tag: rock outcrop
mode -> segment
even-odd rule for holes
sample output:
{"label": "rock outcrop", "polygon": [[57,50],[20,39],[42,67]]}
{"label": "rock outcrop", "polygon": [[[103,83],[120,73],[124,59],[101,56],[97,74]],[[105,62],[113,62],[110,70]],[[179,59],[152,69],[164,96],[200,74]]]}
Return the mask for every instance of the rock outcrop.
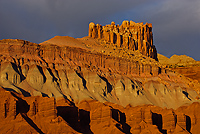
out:
{"label": "rock outcrop", "polygon": [[163,109],[159,107],[151,105],[146,105],[133,107],[129,105],[125,108],[119,105],[107,102],[103,103],[94,100],[82,101],[76,106],[71,102],[63,99],[57,101],[53,98],[41,97],[24,97],[21,95],[11,91],[12,92],[7,91],[4,89],[0,88],[0,109],[1,113],[0,118],[1,119],[0,126],[1,133],[47,133],[78,133],[97,134],[106,133],[110,134],[115,133],[137,134],[144,133],[160,133],[167,134],[186,133],[198,134],[199,121],[200,103],[194,103],[189,106],[185,106],[181,107],[176,110],[170,109]]}
{"label": "rock outcrop", "polygon": [[[146,64],[121,57],[116,57],[93,52],[81,48],[66,46],[61,46],[46,44],[36,44],[21,40],[2,40],[0,45],[1,51],[1,60],[0,85],[5,89],[19,93],[20,93],[27,97],[30,96],[40,96],[53,97],[57,100],[64,98],[73,101],[76,105],[83,100],[93,99],[102,102],[109,102],[116,103],[123,106],[130,105],[134,106],[144,104],[153,104],[161,107],[176,108],[184,104],[198,101],[199,95],[198,96],[199,85],[184,77],[159,67],[159,65],[147,63]],[[197,91],[190,90],[192,89]]]}
{"label": "rock outcrop", "polygon": [[178,73],[182,74],[187,77],[197,81],[200,82],[200,61],[196,61],[192,58],[188,56],[184,55],[174,55],[169,58],[166,57],[160,54],[158,54],[158,57],[159,61],[163,67],[164,68],[169,69]]}
{"label": "rock outcrop", "polygon": [[[27,63],[28,62],[32,64],[33,65],[40,65],[48,67],[63,66],[67,64],[71,66],[78,66],[85,67],[85,66],[103,69],[110,70],[114,72],[117,72],[121,74],[132,75],[139,75],[144,73],[149,75],[153,75],[157,76],[161,72],[161,68],[158,66],[154,65],[138,63],[137,61],[132,61],[123,58],[104,55],[100,53],[92,53],[89,51],[79,48],[66,46],[46,45],[40,45],[21,40],[2,40],[0,44],[1,53],[3,57],[1,61],[7,61],[16,63],[19,65],[23,65]],[[16,60],[12,58],[12,56],[16,56],[17,58]]]}
{"label": "rock outcrop", "polygon": [[89,25],[89,32],[88,36],[94,38],[103,39],[107,41],[117,45],[119,47],[123,47],[127,48],[131,50],[138,50],[143,54],[157,60],[157,51],[154,45],[153,46],[153,41],[152,24],[148,23],[145,24],[141,23],[136,23],[132,21],[123,21],[121,25],[115,25],[115,23],[113,21],[110,25],[102,26],[99,24],[94,24],[92,21]]}

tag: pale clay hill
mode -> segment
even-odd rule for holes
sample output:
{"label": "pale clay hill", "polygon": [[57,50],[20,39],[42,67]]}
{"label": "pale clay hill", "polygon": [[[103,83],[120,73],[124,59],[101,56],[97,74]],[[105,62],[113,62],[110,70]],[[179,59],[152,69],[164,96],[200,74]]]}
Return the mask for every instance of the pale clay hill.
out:
{"label": "pale clay hill", "polygon": [[196,61],[192,58],[188,56],[184,55],[174,55],[169,58],[166,57],[160,54],[158,54],[159,63],[161,63],[161,66],[165,68],[167,68],[171,70],[181,74],[185,76],[194,80],[195,81],[200,82],[200,61]]}
{"label": "pale clay hill", "polygon": [[167,58],[167,57],[160,54],[158,54],[158,58],[160,63],[163,65],[172,66],[170,67],[174,67],[178,66],[176,67],[183,66],[181,67],[194,66],[196,64],[197,66],[200,62],[198,61],[196,61],[192,58],[188,56],[184,55],[174,55],[169,58]]}
{"label": "pale clay hill", "polygon": [[[22,40],[18,40],[8,39],[0,41],[0,62],[1,68],[0,72],[1,100],[1,118],[3,121],[0,128],[0,132],[7,133],[16,133],[20,132],[27,133],[109,133],[198,133],[197,129],[199,125],[199,95],[200,85],[198,79],[199,75],[186,71],[194,66],[198,68],[199,63],[191,58],[186,56],[172,56],[170,59],[157,53],[155,46],[153,45],[152,26],[151,24],[136,23],[124,21],[121,26],[111,23],[111,25],[102,26],[98,24],[90,23],[88,37],[76,39],[72,37],[62,36],[57,36],[51,39],[38,44]],[[5,126],[11,119],[13,123],[13,127]],[[179,67],[184,67],[186,72],[182,74]],[[29,124],[25,125],[24,120]],[[23,130],[24,126],[28,129]]]}

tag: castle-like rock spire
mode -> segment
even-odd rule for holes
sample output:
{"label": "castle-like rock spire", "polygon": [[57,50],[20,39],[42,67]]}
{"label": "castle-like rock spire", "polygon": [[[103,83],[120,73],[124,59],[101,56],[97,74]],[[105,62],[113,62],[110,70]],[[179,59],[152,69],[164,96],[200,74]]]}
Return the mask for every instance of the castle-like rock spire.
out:
{"label": "castle-like rock spire", "polygon": [[157,60],[157,51],[154,45],[153,46],[153,41],[152,24],[148,23],[145,24],[141,23],[136,23],[132,21],[123,21],[121,25],[115,25],[115,22],[111,22],[111,24],[104,26],[99,25],[101,24],[94,24],[92,21],[89,25],[89,35],[87,36],[94,38],[103,39],[114,44],[117,44],[118,47],[123,47],[127,48],[131,50],[138,50],[143,54],[156,60]]}

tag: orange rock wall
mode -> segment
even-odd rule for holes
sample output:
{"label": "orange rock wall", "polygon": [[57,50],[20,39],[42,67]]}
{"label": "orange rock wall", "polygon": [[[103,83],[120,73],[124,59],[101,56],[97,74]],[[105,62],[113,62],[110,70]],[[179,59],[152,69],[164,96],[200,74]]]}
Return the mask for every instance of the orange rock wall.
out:
{"label": "orange rock wall", "polygon": [[35,97],[27,97],[25,98],[24,98],[30,107],[29,109],[28,116],[35,116],[37,115],[41,117],[42,118],[50,117],[51,119],[56,118],[57,115],[56,108],[55,98],[49,98],[45,97],[47,98]]}
{"label": "orange rock wall", "polygon": [[35,64],[41,66],[46,66],[54,68],[57,67],[57,69],[62,68],[66,65],[69,66],[81,66],[94,67],[97,69],[109,70],[115,73],[123,74],[128,75],[138,75],[138,76],[142,74],[148,75],[152,75],[157,76],[160,72],[161,74],[161,70],[162,69],[157,66],[153,66],[149,64],[144,64],[132,61],[122,58],[120,58],[104,55],[100,53],[92,53],[89,51],[84,50],[80,48],[75,48],[66,46],[62,46],[48,45],[49,46],[44,45],[40,45],[21,40],[10,40],[9,44],[2,41],[0,43],[1,54],[4,55],[1,60],[1,62],[3,62],[7,61],[15,63],[20,66],[28,63],[31,64]]}
{"label": "orange rock wall", "polygon": [[0,103],[0,109],[1,113],[0,115],[0,119],[6,119],[8,118],[15,119],[18,114],[21,113],[27,113],[27,115],[31,117],[36,116],[38,116],[42,118],[47,118],[47,117],[52,119],[57,117],[56,107],[55,98],[51,98],[33,97],[26,97],[22,99],[23,98],[18,97],[14,97],[11,92],[7,91],[3,90],[5,89],[0,89],[0,98],[1,96]]}
{"label": "orange rock wall", "polygon": [[[24,118],[35,130],[39,132],[36,126],[39,126],[44,133],[50,133],[54,131],[51,129],[46,130],[40,125],[36,123],[41,122],[45,124],[50,123],[52,128],[56,125],[62,125],[63,121],[71,126],[75,131],[83,133],[114,133],[132,133],[137,134],[149,132],[154,133],[161,133],[170,134],[181,133],[179,132],[198,134],[199,123],[200,115],[199,117],[200,107],[200,103],[194,103],[189,106],[185,106],[181,107],[176,110],[170,109],[163,109],[159,107],[150,105],[146,105],[134,107],[127,106],[126,108],[120,106],[116,104],[110,103],[103,103],[96,101],[84,101],[77,106],[78,107],[68,104],[71,102],[61,101],[56,102],[54,98],[40,97],[20,97],[19,94],[12,93],[1,88],[0,91],[0,110],[1,112],[0,117],[2,125],[8,120],[12,121],[12,123],[19,123],[19,119],[22,124]],[[11,129],[12,125],[11,126],[7,125],[8,128]],[[13,129],[12,133],[17,131]],[[21,115],[23,118],[19,118]]]}
{"label": "orange rock wall", "polygon": [[16,106],[17,104],[15,99],[11,94],[9,91],[1,91],[0,89],[0,99],[1,97],[0,106],[0,110],[1,114],[0,115],[0,119],[4,119],[9,118],[15,119],[16,115],[17,115]]}
{"label": "orange rock wall", "polygon": [[200,67],[198,66],[194,66],[192,67],[182,67],[172,68],[172,70],[181,74],[185,74],[183,75],[186,76],[192,79],[197,80],[200,82]]}
{"label": "orange rock wall", "polygon": [[132,21],[123,21],[121,25],[122,26],[116,25],[113,21],[110,25],[102,26],[99,24],[94,24],[92,21],[89,25],[89,32],[88,36],[94,38],[103,39],[107,41],[117,45],[119,47],[123,47],[127,48],[131,50],[138,50],[143,54],[157,60],[157,52],[155,46],[153,45],[153,41],[152,24],[148,23],[145,24],[145,25],[142,23],[136,23]]}

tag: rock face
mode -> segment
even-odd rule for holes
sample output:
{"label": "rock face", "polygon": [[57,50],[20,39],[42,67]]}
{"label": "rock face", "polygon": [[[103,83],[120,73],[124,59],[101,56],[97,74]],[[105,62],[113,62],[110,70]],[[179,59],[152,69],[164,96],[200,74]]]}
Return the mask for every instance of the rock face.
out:
{"label": "rock face", "polygon": [[[101,25],[90,24],[89,37],[85,37],[80,39],[75,39],[71,37],[56,37],[42,43],[38,44],[22,40],[18,40],[8,39],[0,41],[0,120],[0,133],[85,133],[90,134],[95,133],[128,133],[165,133],[198,133],[199,121],[199,94],[200,86],[198,82],[172,71],[168,68],[164,68],[156,59],[150,52],[151,50],[155,52],[152,46],[152,33],[150,24],[143,25],[137,24],[132,25],[133,22],[123,22],[122,26],[117,26],[113,23],[101,29]],[[138,27],[134,33],[126,38],[126,34],[133,27]],[[139,45],[140,38],[150,46],[145,48],[142,43]],[[131,44],[131,38],[134,38],[135,43]],[[117,29],[122,32],[110,32]],[[112,26],[114,30],[109,30]],[[115,38],[115,34],[120,35]],[[137,47],[141,45],[141,50]],[[107,27],[109,31],[104,30]]]}
{"label": "rock face", "polygon": [[177,67],[172,69],[172,70],[181,74],[185,74],[183,75],[186,76],[192,79],[197,80],[198,80],[199,83],[200,81],[200,66],[199,65],[197,66],[183,67]]}
{"label": "rock face", "polygon": [[[77,104],[83,100],[93,99],[102,102],[109,102],[116,103],[123,106],[130,105],[135,106],[143,104],[153,104],[161,107],[176,108],[184,104],[195,102],[198,101],[199,96],[197,92],[200,86],[196,83],[192,84],[190,80],[169,71],[161,68],[157,65],[149,64],[145,64],[127,59],[105,55],[98,53],[93,53],[87,50],[75,47],[50,45],[40,45],[21,40],[2,40],[0,46],[2,50],[0,53],[1,55],[1,61],[0,84],[3,88],[9,91],[14,91],[22,94],[27,97],[30,96],[40,96],[53,97],[57,100],[64,98],[69,100]],[[197,91],[191,90],[191,88],[196,90]]]}
{"label": "rock face", "polygon": [[116,25],[113,21],[110,25],[102,26],[99,24],[94,24],[92,21],[89,25],[89,32],[88,36],[94,38],[103,39],[107,41],[117,45],[119,47],[123,47],[127,48],[131,50],[138,50],[143,54],[157,60],[157,52],[155,46],[153,45],[153,41],[152,24],[148,23],[145,24],[145,25],[142,23],[136,23],[132,21],[123,21],[121,25],[122,26]]}
{"label": "rock face", "polygon": [[[40,45],[21,40],[4,40],[0,42],[0,49],[2,49],[1,54],[6,55],[4,54],[11,56],[8,58],[7,56],[3,57],[7,60],[1,60],[4,61],[9,60],[15,62],[20,65],[26,64],[28,62],[32,64],[33,65],[38,65],[43,64],[43,66],[48,66],[52,67],[59,66],[63,66],[67,63],[71,65],[82,66],[80,67],[87,66],[93,66],[96,68],[111,69],[115,72],[119,72],[120,74],[139,75],[145,72],[145,74],[152,75],[157,75],[161,72],[159,66],[153,65],[147,64],[149,63],[144,64],[133,61],[132,61],[118,57],[113,57],[101,54],[102,53],[92,53],[89,51],[79,48],[71,47],[67,46],[45,45]],[[16,56],[20,59],[15,60],[11,57]],[[45,63],[43,59],[47,61]],[[62,61],[64,60],[65,62]]]}
{"label": "rock face", "polygon": [[101,53],[95,53],[81,48],[65,46],[48,45],[36,44],[21,40],[2,40],[0,43],[1,53],[1,60],[0,85],[9,91],[14,91],[18,93],[22,93],[25,97],[32,96],[40,96],[53,97],[57,100],[64,98],[69,100],[77,104],[84,100],[93,99],[102,102],[109,102],[116,103],[125,107],[130,104],[130,105],[135,106],[143,104],[151,104],[162,107],[175,108],[185,104],[198,101],[199,96],[198,93],[199,87],[198,83],[192,83],[191,80],[179,75],[159,67],[159,65],[153,64],[145,64],[120,57],[108,56]]}
{"label": "rock face", "polygon": [[158,54],[158,57],[159,61],[162,65],[163,66],[167,69],[167,68],[178,73],[183,74],[183,75],[199,82],[200,82],[200,61],[196,61],[192,58],[188,56],[184,55],[174,55],[169,58],[166,57],[160,54]]}
{"label": "rock face", "polygon": [[158,133],[169,134],[186,133],[198,134],[200,105],[199,103],[194,103],[189,106],[180,107],[176,110],[168,109],[163,109],[159,107],[151,105],[146,105],[133,107],[129,106],[125,108],[119,105],[107,102],[103,103],[94,100],[82,101],[75,107],[72,103],[63,99],[57,101],[53,98],[41,97],[24,97],[21,95],[14,92],[10,92],[0,88],[0,109],[1,113],[0,118],[1,119],[0,126],[1,133],[47,133],[76,133],[99,134],[106,133],[110,134],[115,133],[137,134],[144,133]]}

